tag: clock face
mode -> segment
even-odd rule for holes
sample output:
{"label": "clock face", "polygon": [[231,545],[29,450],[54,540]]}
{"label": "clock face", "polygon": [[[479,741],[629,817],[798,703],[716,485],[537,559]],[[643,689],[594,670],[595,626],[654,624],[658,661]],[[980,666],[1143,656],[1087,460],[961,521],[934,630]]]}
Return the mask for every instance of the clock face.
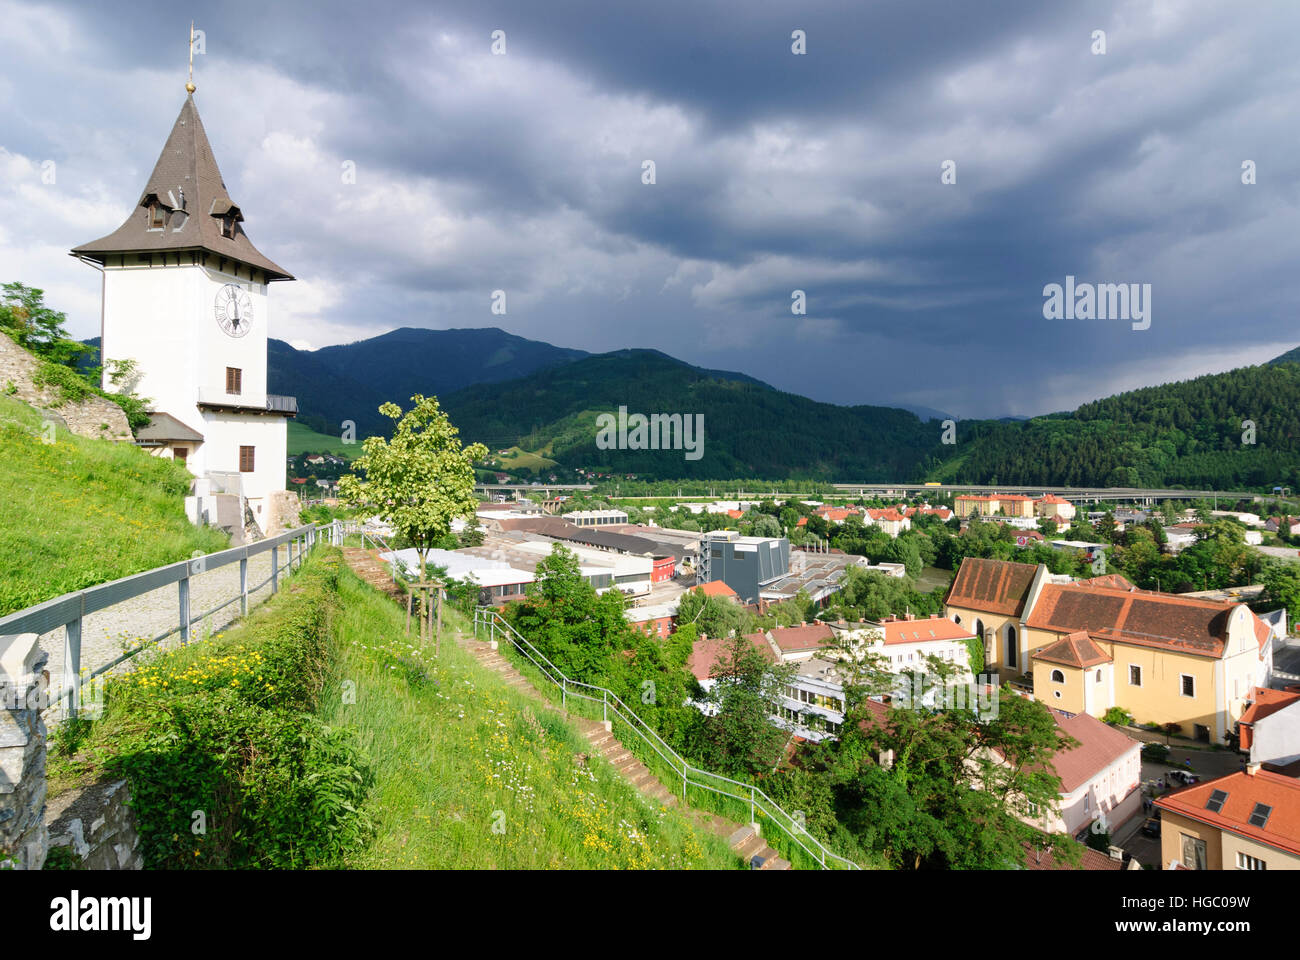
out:
{"label": "clock face", "polygon": [[226,284],[218,291],[215,301],[215,314],[218,325],[229,337],[238,338],[247,334],[253,322],[253,313],[252,300],[248,293],[236,284]]}

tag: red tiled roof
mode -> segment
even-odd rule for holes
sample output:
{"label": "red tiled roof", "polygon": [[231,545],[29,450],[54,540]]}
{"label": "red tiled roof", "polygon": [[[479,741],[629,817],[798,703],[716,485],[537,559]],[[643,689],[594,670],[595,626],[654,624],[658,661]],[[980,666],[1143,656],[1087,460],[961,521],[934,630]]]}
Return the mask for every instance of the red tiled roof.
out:
{"label": "red tiled roof", "polygon": [[744,516],[743,512],[739,510],[727,510],[727,516],[732,519],[739,519]]}
{"label": "red tiled roof", "polygon": [[1137,588],[1121,574],[1109,574],[1095,577],[1078,582],[1078,585],[1098,587],[1104,587],[1129,591],[1135,590]]}
{"label": "red tiled roof", "polygon": [[1085,631],[1079,631],[1070,634],[1034,653],[1032,658],[1062,664],[1078,668],[1086,668],[1100,663],[1111,662],[1112,658],[1097,647]]}
{"label": "red tiled roof", "polygon": [[[1261,769],[1253,774],[1241,771],[1188,787],[1155,800],[1158,807],[1294,854],[1300,854],[1300,780]],[[1263,804],[1272,808],[1264,827],[1256,827],[1249,822],[1257,804]],[[1211,811],[1206,805],[1215,789],[1228,794],[1219,811]]]}
{"label": "red tiled roof", "polygon": [[719,580],[706,583],[695,588],[701,590],[706,596],[731,597],[738,597],[738,594],[723,581]]}
{"label": "red tiled roof", "polygon": [[[1028,870],[1064,870],[1071,869],[1094,870],[1124,870],[1123,861],[1113,859],[1105,854],[1081,844],[1082,852],[1078,868],[1056,861],[1052,853],[1052,848],[1036,850],[1029,843],[1023,844],[1025,852],[1024,868]],[[1069,841],[1077,844],[1077,841]]]}
{"label": "red tiled roof", "polygon": [[[695,642],[687,662],[688,668],[697,679],[702,681],[712,676],[714,667],[720,657],[733,641],[727,638],[704,638]],[[743,637],[770,662],[775,662],[776,656],[761,633],[748,635]]]}
{"label": "red tiled roof", "polygon": [[1228,623],[1235,606],[1223,602],[1152,592],[1089,586],[1082,584],[1049,584],[1044,587],[1026,624],[1030,628],[1066,633],[1084,630],[1096,639],[1121,642],[1216,658],[1222,657],[1226,644]]}
{"label": "red tiled roof", "polygon": [[885,621],[880,624],[884,631],[884,644],[894,644],[928,642],[944,640],[963,640],[972,636],[969,630],[944,617],[930,617],[921,619]]}
{"label": "red tiled roof", "polygon": [[1240,725],[1240,749],[1249,750],[1253,740],[1253,729],[1252,724],[1300,700],[1300,691],[1284,690],[1274,690],[1269,688],[1253,687],[1249,696],[1251,703],[1243,712],[1238,721]]}
{"label": "red tiled roof", "polygon": [[1036,502],[1040,503],[1059,504],[1068,504],[1070,501],[1053,494],[1047,494],[1043,497],[1038,499]]}
{"label": "red tiled roof", "polygon": [[1021,614],[1037,569],[1035,565],[976,558],[966,558],[962,562],[945,601],[949,605],[992,613],[1017,616]]}
{"label": "red tiled roof", "polygon": [[1072,715],[1052,709],[1052,715],[1061,731],[1078,741],[1078,746],[1055,753],[1051,765],[1061,781],[1061,793],[1070,793],[1098,775],[1133,749],[1141,748],[1139,742],[1086,713]]}
{"label": "red tiled roof", "polygon": [[834,644],[834,632],[828,623],[818,622],[813,624],[781,628],[773,628],[770,633],[773,640],[783,652],[795,652],[823,647]]}
{"label": "red tiled roof", "polygon": [[891,522],[899,522],[905,518],[893,508],[888,508],[884,509],[869,509],[866,511],[872,520],[883,520]]}

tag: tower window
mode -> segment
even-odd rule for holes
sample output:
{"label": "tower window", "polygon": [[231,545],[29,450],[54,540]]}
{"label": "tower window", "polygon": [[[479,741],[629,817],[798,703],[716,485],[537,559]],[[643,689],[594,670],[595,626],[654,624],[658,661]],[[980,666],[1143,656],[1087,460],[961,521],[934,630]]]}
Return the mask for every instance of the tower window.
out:
{"label": "tower window", "polygon": [[150,229],[162,229],[164,226],[165,216],[165,212],[162,206],[158,202],[149,203],[148,210]]}
{"label": "tower window", "polygon": [[254,446],[240,446],[240,472],[254,472],[255,467]]}
{"label": "tower window", "polygon": [[222,218],[222,236],[225,238],[234,238],[235,232],[235,219],[232,215],[228,215]]}
{"label": "tower window", "polygon": [[226,367],[226,394],[237,395],[241,394],[242,380],[242,370],[239,368]]}

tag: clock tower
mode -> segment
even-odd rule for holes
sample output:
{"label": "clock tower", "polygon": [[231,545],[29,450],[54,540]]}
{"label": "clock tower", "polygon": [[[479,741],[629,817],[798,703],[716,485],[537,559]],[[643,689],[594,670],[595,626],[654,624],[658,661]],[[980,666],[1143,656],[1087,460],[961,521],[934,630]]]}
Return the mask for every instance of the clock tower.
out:
{"label": "clock tower", "polygon": [[293,277],[255,248],[245,232],[243,211],[232,199],[219,170],[194,103],[192,83],[180,113],[133,211],[114,233],[71,250],[73,255],[99,269],[102,275],[101,357],[107,373],[112,361],[135,361],[133,389],[150,402],[151,422],[137,432],[136,442],[158,456],[183,460],[195,478],[193,518],[242,532],[249,514],[263,533],[272,532],[285,505],[287,418],[296,416],[296,398],[267,395],[268,286]]}

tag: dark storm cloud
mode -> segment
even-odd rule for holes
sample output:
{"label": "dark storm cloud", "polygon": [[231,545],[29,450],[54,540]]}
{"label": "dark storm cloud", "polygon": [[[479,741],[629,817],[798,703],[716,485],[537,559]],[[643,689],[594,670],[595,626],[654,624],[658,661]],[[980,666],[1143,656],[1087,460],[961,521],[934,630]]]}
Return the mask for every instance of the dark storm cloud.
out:
{"label": "dark storm cloud", "polygon": [[[0,199],[39,230],[50,252],[90,238],[83,223],[122,218],[176,111],[189,14],[207,34],[208,53],[196,63],[204,121],[255,242],[302,278],[280,297],[286,337],[322,345],[403,325],[490,326],[589,350],[650,346],[702,365],[742,370],[780,387],[831,401],[923,404],[972,416],[1057,410],[1114,390],[1256,361],[1300,337],[1293,323],[1299,170],[1293,121],[1295,8],[1278,2],[1238,12],[1214,3],[1103,2],[1080,6],[1028,2],[752,3],[200,4],[191,12],[166,3],[37,7],[0,0],[21,36],[0,69],[0,144],[16,182],[52,155],[68,168],[59,207],[39,213],[20,184]],[[1154,324],[1138,333],[1123,321],[1044,321],[1041,288],[1070,274],[1092,281],[1153,283]],[[77,278],[63,298],[75,323],[94,326],[92,277]],[[0,233],[34,282],[48,256]],[[491,290],[511,294],[507,317],[487,312]],[[1260,184],[1240,184],[1241,160],[1257,161]],[[808,292],[808,316],[790,314],[791,290]],[[508,55],[491,57],[489,34],[506,30]],[[790,32],[807,30],[808,55],[791,55]],[[939,184],[941,161],[957,162],[957,185]],[[1107,30],[1107,55],[1090,53],[1092,30]],[[356,164],[356,186],[339,185],[340,162]],[[656,162],[657,184],[640,183],[645,159]],[[92,82],[108,88],[98,101],[83,87]]]}

